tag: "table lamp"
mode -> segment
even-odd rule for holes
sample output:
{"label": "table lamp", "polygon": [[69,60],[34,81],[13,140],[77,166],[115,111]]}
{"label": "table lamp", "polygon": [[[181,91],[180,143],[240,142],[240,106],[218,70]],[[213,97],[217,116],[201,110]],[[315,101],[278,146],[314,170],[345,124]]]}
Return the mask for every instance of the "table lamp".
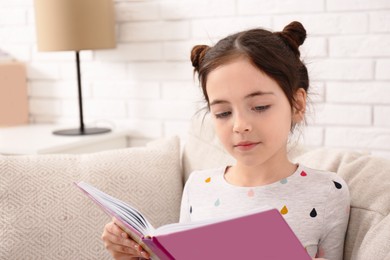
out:
{"label": "table lamp", "polygon": [[75,51],[76,57],[76,62],[78,89],[79,114],[80,124],[79,128],[54,131],[53,133],[57,135],[85,135],[105,133],[111,131],[109,128],[88,128],[84,126],[83,115],[82,93],[79,52],[82,50],[106,49],[115,47],[115,32],[114,9],[112,0],[35,0],[35,15],[38,51]]}

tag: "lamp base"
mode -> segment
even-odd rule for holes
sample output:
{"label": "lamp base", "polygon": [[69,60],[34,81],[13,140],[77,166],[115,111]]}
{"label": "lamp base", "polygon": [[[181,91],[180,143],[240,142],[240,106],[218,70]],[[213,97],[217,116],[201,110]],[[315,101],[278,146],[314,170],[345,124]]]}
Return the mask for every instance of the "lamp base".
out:
{"label": "lamp base", "polygon": [[83,135],[89,135],[106,133],[111,131],[111,129],[107,128],[97,128],[93,127],[95,128],[84,128],[84,130],[82,130],[79,128],[72,129],[58,130],[53,132],[54,135],[76,136]]}

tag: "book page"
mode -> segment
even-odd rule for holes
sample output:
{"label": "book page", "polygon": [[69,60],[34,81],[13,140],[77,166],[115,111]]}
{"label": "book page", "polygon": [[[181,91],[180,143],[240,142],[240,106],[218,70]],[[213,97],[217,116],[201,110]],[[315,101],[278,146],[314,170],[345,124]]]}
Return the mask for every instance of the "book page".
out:
{"label": "book page", "polygon": [[107,194],[103,192],[89,184],[84,182],[80,182],[75,184],[83,191],[96,203],[109,215],[115,217],[123,222],[127,223],[126,228],[127,230],[132,229],[143,236],[147,236],[154,233],[154,228],[146,218],[138,210],[122,201]]}

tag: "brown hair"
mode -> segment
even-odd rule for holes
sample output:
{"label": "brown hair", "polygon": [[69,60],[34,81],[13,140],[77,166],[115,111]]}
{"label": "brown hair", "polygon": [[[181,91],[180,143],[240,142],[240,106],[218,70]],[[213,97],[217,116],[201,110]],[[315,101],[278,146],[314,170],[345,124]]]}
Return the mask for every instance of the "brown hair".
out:
{"label": "brown hair", "polygon": [[237,33],[226,37],[218,42],[215,46],[199,45],[194,46],[191,52],[191,61],[194,68],[194,73],[197,72],[201,87],[208,106],[209,100],[206,88],[208,74],[213,70],[220,66],[229,62],[238,57],[245,57],[249,59],[252,64],[277,82],[285,94],[289,101],[291,108],[295,105],[294,95],[297,89],[302,88],[307,92],[309,85],[309,80],[306,66],[300,59],[300,55],[299,46],[302,45],[306,37],[306,30],[300,22],[294,21],[289,24],[280,32],[272,32],[262,29],[253,29]]}

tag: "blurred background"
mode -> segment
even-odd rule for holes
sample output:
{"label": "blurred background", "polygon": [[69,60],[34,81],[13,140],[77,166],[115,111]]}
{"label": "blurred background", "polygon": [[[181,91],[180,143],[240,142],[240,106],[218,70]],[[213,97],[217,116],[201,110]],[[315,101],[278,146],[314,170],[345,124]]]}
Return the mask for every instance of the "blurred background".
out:
{"label": "blurred background", "polygon": [[[259,27],[274,30],[282,30],[285,25],[294,20],[301,21],[307,30],[308,37],[302,48],[302,57],[308,67],[311,80],[311,102],[307,118],[308,122],[302,140],[305,144],[315,147],[324,146],[367,151],[390,159],[390,0],[277,0],[273,1],[265,0],[114,0],[115,12],[116,48],[108,50],[80,51],[85,121],[86,125],[107,125],[114,128],[122,125],[131,129],[133,146],[150,139],[174,135],[185,137],[191,118],[204,104],[189,58],[191,47],[197,44],[213,44],[227,35],[244,29]],[[34,12],[34,0],[0,0],[0,60],[15,60],[25,64],[27,73],[28,115],[30,123],[52,123],[77,125],[78,115],[74,53],[70,51],[56,52],[38,52]]]}

